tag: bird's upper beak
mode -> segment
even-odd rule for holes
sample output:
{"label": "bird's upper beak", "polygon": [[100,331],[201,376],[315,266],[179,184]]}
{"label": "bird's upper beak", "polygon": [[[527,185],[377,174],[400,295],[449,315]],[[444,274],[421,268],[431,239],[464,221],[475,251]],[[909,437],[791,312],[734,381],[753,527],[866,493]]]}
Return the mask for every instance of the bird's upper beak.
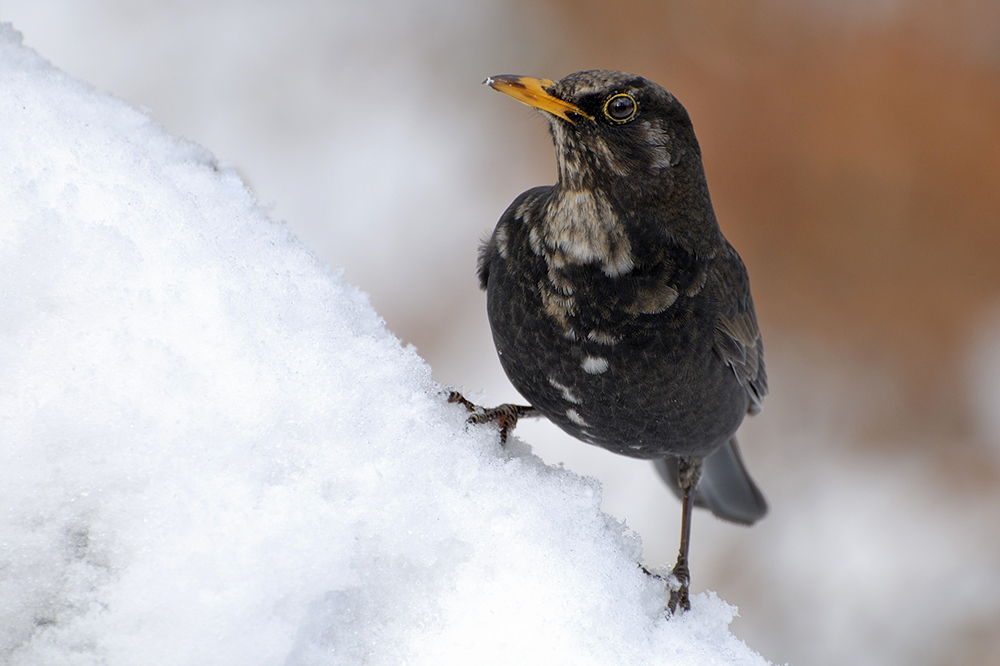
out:
{"label": "bird's upper beak", "polygon": [[517,75],[500,75],[487,78],[483,83],[502,93],[506,94],[523,103],[547,112],[573,123],[579,118],[585,118],[592,119],[592,117],[577,106],[552,95],[547,89],[553,85],[553,81],[549,80]]}

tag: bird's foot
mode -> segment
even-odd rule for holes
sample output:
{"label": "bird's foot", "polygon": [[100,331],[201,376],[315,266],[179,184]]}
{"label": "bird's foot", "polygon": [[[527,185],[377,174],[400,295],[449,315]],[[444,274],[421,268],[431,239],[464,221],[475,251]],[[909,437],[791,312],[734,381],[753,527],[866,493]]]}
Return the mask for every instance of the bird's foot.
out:
{"label": "bird's foot", "polygon": [[667,578],[667,584],[670,591],[670,596],[667,607],[670,615],[674,615],[678,612],[678,608],[683,612],[690,610],[691,606],[689,596],[690,574],[685,557],[679,557],[673,569]]}
{"label": "bird's foot", "polygon": [[491,408],[485,408],[474,404],[457,391],[449,391],[448,402],[463,404],[471,414],[466,422],[475,424],[495,422],[500,430],[500,440],[502,445],[506,443],[508,434],[516,425],[520,418],[539,416],[540,414],[534,407],[526,405],[504,404]]}

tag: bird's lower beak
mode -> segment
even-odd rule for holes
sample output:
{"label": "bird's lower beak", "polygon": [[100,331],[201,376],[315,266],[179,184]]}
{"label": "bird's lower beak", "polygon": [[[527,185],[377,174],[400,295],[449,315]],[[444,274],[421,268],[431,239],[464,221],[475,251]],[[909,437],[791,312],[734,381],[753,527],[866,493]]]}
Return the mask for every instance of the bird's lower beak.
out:
{"label": "bird's lower beak", "polygon": [[547,112],[573,123],[581,117],[591,119],[592,117],[573,104],[558,98],[547,91],[553,84],[552,80],[515,75],[499,75],[487,78],[483,83],[502,93],[530,106]]}

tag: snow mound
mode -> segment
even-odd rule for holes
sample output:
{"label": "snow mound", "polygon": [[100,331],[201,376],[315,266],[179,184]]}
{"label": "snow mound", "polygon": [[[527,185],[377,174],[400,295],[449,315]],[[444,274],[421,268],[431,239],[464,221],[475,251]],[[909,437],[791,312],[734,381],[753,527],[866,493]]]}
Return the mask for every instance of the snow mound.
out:
{"label": "snow mound", "polygon": [[504,451],[492,427],[466,428],[463,410],[447,403],[423,361],[389,334],[363,294],[316,261],[284,228],[268,220],[237,175],[196,145],[170,136],[144,114],[61,73],[32,51],[9,24],[0,27],[0,509],[0,662],[13,665],[76,664],[767,664],[728,632],[734,609],[711,594],[695,596],[691,613],[667,621],[664,586],[637,568],[640,546],[622,525],[600,512],[600,488],[593,482],[544,465],[516,440]]}

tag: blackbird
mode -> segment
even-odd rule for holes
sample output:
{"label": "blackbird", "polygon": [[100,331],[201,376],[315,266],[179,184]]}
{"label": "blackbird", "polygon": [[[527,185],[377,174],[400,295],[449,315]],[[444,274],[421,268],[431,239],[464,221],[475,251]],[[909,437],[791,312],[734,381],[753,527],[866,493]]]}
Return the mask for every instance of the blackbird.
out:
{"label": "blackbird", "polygon": [[504,436],[520,416],[540,413],[576,438],[626,456],[655,460],[662,476],[682,501],[681,545],[671,577],[670,613],[690,609],[688,556],[692,506],[706,507],[723,520],[749,525],[764,517],[768,504],[744,466],[734,434],[747,414],[757,414],[767,390],[762,343],[744,263],[720,231],[711,203],[699,147],[688,112],[667,90],[641,77],[620,72],[595,70],[574,73],[558,81],[510,75],[490,77],[483,83],[544,113],[555,145],[558,168],[557,183],[524,191],[507,209],[479,253],[478,278],[487,295],[487,309],[497,353],[508,378],[531,406],[506,405],[477,413],[478,420],[499,418]]}

